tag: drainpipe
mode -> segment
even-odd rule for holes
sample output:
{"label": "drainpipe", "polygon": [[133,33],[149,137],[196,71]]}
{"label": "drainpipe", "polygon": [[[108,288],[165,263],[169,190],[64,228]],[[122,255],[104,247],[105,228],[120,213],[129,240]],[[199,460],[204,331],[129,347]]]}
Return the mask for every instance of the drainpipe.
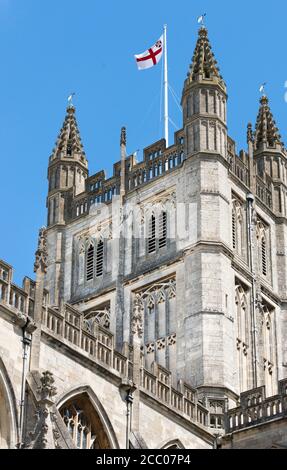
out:
{"label": "drainpipe", "polygon": [[127,392],[126,398],[127,408],[126,419],[127,417],[126,424],[126,449],[129,449],[129,445],[131,428],[131,420],[132,406],[133,402],[132,389],[129,389]]}
{"label": "drainpipe", "polygon": [[252,276],[252,289],[251,293],[252,297],[251,302],[251,322],[252,342],[253,364],[253,388],[257,388],[258,384],[257,369],[257,356],[256,333],[256,287],[254,266],[253,251],[253,239],[252,235],[253,227],[252,217],[254,200],[255,200],[254,195],[250,193],[247,195],[248,211],[248,248],[249,254],[250,268]]}
{"label": "drainpipe", "polygon": [[19,438],[20,439],[18,447],[21,449],[23,445],[24,418],[25,404],[25,386],[27,369],[28,357],[28,351],[31,343],[32,335],[26,331],[27,327],[30,322],[28,318],[25,325],[22,329],[23,356],[22,367],[21,389],[20,410]]}

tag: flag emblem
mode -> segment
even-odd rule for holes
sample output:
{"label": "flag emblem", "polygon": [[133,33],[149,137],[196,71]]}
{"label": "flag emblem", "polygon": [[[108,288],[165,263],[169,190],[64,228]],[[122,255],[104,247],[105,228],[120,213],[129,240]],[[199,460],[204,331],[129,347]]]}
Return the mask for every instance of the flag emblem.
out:
{"label": "flag emblem", "polygon": [[150,68],[158,64],[161,59],[163,52],[163,34],[158,41],[150,48],[148,50],[141,54],[135,55],[135,59],[139,70],[142,70]]}

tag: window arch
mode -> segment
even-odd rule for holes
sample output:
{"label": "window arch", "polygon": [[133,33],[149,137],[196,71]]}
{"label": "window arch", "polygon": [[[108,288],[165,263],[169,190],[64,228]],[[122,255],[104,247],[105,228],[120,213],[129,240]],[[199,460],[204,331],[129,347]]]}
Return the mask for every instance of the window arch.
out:
{"label": "window arch", "polygon": [[0,449],[4,449],[15,448],[16,444],[18,440],[17,431],[18,425],[17,421],[16,402],[15,395],[3,362],[0,357]]}
{"label": "window arch", "polygon": [[237,357],[239,380],[239,384],[240,392],[248,390],[249,386],[248,368],[250,361],[249,345],[250,341],[249,309],[248,298],[248,292],[241,285],[237,285],[235,293],[236,314],[237,320]]}
{"label": "window arch", "polygon": [[147,229],[148,233],[147,250],[148,254],[156,253],[157,251],[167,247],[167,242],[168,230],[167,223],[168,221],[167,216],[167,212],[165,208],[160,207],[160,209],[155,212],[152,212],[148,220],[148,227]]}
{"label": "window arch", "polygon": [[275,389],[275,385],[277,381],[275,376],[276,374],[276,370],[274,366],[275,362],[275,333],[274,312],[269,309],[266,304],[264,305],[262,315],[263,343],[263,362],[264,372],[266,391],[266,396],[271,396],[276,393]]}
{"label": "window arch", "polygon": [[185,449],[184,445],[182,443],[179,439],[172,439],[159,446],[160,449]]}
{"label": "window arch", "polygon": [[244,246],[243,239],[244,241],[243,228],[243,210],[242,205],[237,199],[233,199],[232,204],[232,244],[233,250],[235,250],[238,254],[242,256],[244,252]]}
{"label": "window arch", "polygon": [[258,258],[260,270],[262,275],[266,277],[267,277],[268,273],[268,265],[269,259],[268,261],[267,242],[267,227],[259,220],[257,223],[256,229],[256,233],[258,246]]}
{"label": "window arch", "polygon": [[[90,394],[88,390],[68,398],[58,409],[66,426],[71,438],[78,449],[103,449],[118,448],[118,444],[110,422],[102,406],[92,391]],[[80,390],[84,390],[89,389],[89,387],[80,387]]]}
{"label": "window arch", "polygon": [[[86,246],[85,261],[85,281],[88,282],[100,277],[103,276],[104,270],[104,242],[100,237],[96,242],[93,240],[88,242]],[[81,248],[82,245],[80,245],[79,256],[79,283],[81,283],[82,275],[82,256],[83,256]]]}

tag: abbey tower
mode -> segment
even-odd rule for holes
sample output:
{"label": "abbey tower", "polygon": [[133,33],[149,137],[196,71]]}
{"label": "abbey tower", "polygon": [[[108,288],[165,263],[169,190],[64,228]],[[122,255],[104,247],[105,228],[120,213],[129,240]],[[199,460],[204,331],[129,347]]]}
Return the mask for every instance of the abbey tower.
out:
{"label": "abbey tower", "polygon": [[0,265],[0,397],[0,447],[47,448],[144,448],[284,447],[287,384],[286,365],[287,231],[287,155],[265,95],[261,98],[255,129],[248,123],[247,149],[238,154],[227,127],[227,88],[212,51],[206,27],[199,29],[195,50],[182,93],[183,128],[174,135],[174,143],[167,149],[164,138],[146,148],[141,162],[127,152],[129,133],[122,129],[119,153],[122,159],[114,164],[113,175],[108,179],[103,171],[90,176],[73,105],[69,106],[48,166],[47,228],[41,229],[35,264],[36,281],[25,278],[22,289],[12,283],[12,267],[3,261]]}

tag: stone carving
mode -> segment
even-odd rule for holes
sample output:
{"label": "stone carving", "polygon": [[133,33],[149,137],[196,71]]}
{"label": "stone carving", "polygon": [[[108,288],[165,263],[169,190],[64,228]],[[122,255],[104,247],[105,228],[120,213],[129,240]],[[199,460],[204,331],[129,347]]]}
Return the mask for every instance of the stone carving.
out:
{"label": "stone carving", "polygon": [[138,335],[139,338],[142,338],[143,334],[143,314],[144,310],[140,295],[136,295],[134,302],[132,317],[132,332],[134,335]]}
{"label": "stone carving", "polygon": [[148,343],[146,346],[146,350],[147,354],[150,354],[155,352],[155,343]]}
{"label": "stone carving", "polygon": [[168,336],[167,341],[168,346],[172,346],[172,345],[176,344],[176,334],[171,334],[173,335]]}
{"label": "stone carving", "polygon": [[162,338],[158,340],[157,339],[156,345],[157,343],[157,348],[158,350],[162,350],[165,349],[166,345],[166,338]]}
{"label": "stone carving", "polygon": [[84,319],[84,327],[89,333],[93,333],[93,325],[96,323],[105,328],[108,329],[110,328],[110,308],[106,308],[103,310],[93,311],[89,313],[89,317],[88,319]]}
{"label": "stone carving", "polygon": [[247,127],[247,140],[248,144],[250,142],[254,142],[254,134],[252,129],[252,125],[250,122]]}
{"label": "stone carving", "polygon": [[103,221],[98,222],[97,225],[91,225],[90,229],[81,234],[81,235],[78,239],[79,254],[84,246],[84,249],[92,243],[94,239],[96,240],[100,240],[104,241],[104,239],[110,240],[113,236],[113,230],[112,219],[110,218]]}
{"label": "stone carving", "polygon": [[124,127],[122,127],[121,131],[121,135],[120,144],[122,147],[122,145],[126,146],[126,128]]}
{"label": "stone carving", "polygon": [[54,403],[53,397],[56,395],[57,391],[53,384],[54,384],[54,378],[52,373],[46,370],[42,375],[40,379],[41,383],[37,390],[40,396],[35,416],[36,418],[36,422],[34,430],[29,433],[29,443],[25,443],[24,447],[28,448],[39,449],[53,448],[57,447],[57,443],[55,441],[54,430],[56,419],[52,410]]}
{"label": "stone carving", "polygon": [[34,265],[34,272],[37,272],[40,268],[45,274],[47,271],[47,264],[48,256],[47,247],[46,230],[45,228],[41,228],[39,232],[38,244],[38,248],[35,254],[36,257]]}
{"label": "stone carving", "polygon": [[41,395],[42,400],[50,399],[57,394],[57,390],[53,385],[55,381],[52,373],[48,371],[44,371],[40,380],[41,380],[41,386],[39,386],[38,391]]}
{"label": "stone carving", "polygon": [[27,319],[26,315],[20,312],[17,312],[15,315],[15,322],[18,326],[22,328],[26,325],[27,321]]}
{"label": "stone carving", "polygon": [[146,300],[147,302],[147,306],[154,306],[155,302],[155,298],[154,298],[162,288],[163,293],[165,289],[167,289],[168,299],[176,297],[176,282],[174,278],[173,279],[169,279],[161,282],[156,283],[146,289],[143,289],[140,295],[141,298]]}
{"label": "stone carving", "polygon": [[30,334],[32,334],[37,328],[36,322],[30,317],[28,316],[26,320],[27,320],[26,327],[26,332]]}
{"label": "stone carving", "polygon": [[145,217],[146,214],[150,215],[157,208],[161,210],[166,210],[168,206],[172,206],[174,208],[176,205],[176,192],[172,191],[159,196],[156,196],[151,200],[141,203],[140,208],[141,219],[141,223],[144,223]]}
{"label": "stone carving", "polygon": [[158,303],[162,303],[166,301],[165,291],[163,288],[158,291],[157,300]]}
{"label": "stone carving", "polygon": [[223,414],[225,411],[225,401],[223,400],[209,400],[209,407],[211,412],[214,413],[219,414]]}

